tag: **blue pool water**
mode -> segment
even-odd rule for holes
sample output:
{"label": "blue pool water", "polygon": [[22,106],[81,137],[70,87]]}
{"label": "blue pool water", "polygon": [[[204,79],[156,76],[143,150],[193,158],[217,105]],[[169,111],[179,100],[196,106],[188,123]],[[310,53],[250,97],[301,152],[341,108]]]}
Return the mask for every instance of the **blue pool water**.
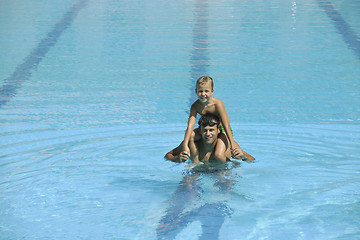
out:
{"label": "blue pool water", "polygon": [[[0,217],[0,239],[233,239],[360,239],[360,14],[360,2],[348,0],[263,1],[259,0],[188,0],[184,1],[44,0],[1,0],[0,5]],[[194,82],[200,75],[211,75],[215,82],[215,96],[224,101],[234,132],[234,137],[243,149],[256,157],[255,163],[229,163],[225,170],[214,172],[193,172],[185,170],[185,164],[177,164],[163,160],[164,154],[179,144],[184,135],[190,105],[195,99]]]}

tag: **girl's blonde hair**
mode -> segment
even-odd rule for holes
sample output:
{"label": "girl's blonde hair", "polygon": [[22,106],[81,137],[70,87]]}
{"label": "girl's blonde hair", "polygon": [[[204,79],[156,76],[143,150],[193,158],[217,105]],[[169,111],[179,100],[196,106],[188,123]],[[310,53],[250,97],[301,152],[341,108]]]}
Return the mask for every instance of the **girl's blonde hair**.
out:
{"label": "girl's blonde hair", "polygon": [[207,76],[203,76],[199,78],[196,83],[196,90],[200,84],[210,83],[208,82],[210,82],[212,90],[213,90],[214,85],[213,80],[211,77]]}

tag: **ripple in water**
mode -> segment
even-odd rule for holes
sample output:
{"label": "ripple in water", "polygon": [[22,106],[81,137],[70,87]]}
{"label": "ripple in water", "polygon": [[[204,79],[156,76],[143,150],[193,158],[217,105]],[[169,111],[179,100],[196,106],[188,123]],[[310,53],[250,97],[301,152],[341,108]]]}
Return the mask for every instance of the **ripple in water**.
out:
{"label": "ripple in water", "polygon": [[[177,190],[188,173],[184,169],[184,164],[176,164],[162,159],[165,153],[179,144],[184,134],[182,125],[145,125],[123,126],[103,128],[64,130],[29,129],[13,130],[9,128],[1,137],[0,215],[1,234],[12,238],[69,238],[76,235],[84,239],[101,233],[109,237],[143,237],[156,238],[156,228],[173,201],[171,197]],[[335,124],[299,124],[283,125],[249,124],[233,126],[235,138],[243,149],[254,155],[258,159],[253,163],[241,163],[240,167],[231,169],[230,178],[235,181],[229,192],[219,187],[210,175],[202,174],[199,179],[200,186],[204,191],[197,192],[201,199],[197,204],[204,209],[219,201],[225,201],[232,212],[223,228],[228,230],[226,237],[246,236],[257,238],[267,236],[278,236],[270,229],[283,227],[290,236],[311,235],[321,237],[323,232],[330,232],[334,238],[346,231],[350,234],[359,234],[358,222],[360,214],[358,207],[360,165],[358,161],[360,145],[360,131],[357,125]],[[340,227],[334,230],[327,225],[328,218]],[[195,206],[185,200],[183,204],[190,209]],[[344,213],[339,218],[335,215],[340,212]],[[45,230],[33,232],[34,228]],[[332,214],[330,209],[338,209]],[[317,228],[307,228],[316,224]]]}

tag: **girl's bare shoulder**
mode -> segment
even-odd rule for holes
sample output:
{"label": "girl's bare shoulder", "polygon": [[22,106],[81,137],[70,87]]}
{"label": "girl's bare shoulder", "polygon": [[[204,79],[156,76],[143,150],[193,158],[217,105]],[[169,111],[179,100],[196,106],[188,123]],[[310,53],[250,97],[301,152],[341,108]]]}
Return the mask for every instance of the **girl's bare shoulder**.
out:
{"label": "girl's bare shoulder", "polygon": [[215,103],[222,102],[221,100],[215,97],[212,97],[212,101]]}
{"label": "girl's bare shoulder", "polygon": [[212,99],[214,104],[217,106],[224,106],[224,104],[220,99],[213,97],[213,99]]}
{"label": "girl's bare shoulder", "polygon": [[199,100],[197,100],[190,106],[193,108],[198,108],[199,106]]}
{"label": "girl's bare shoulder", "polygon": [[196,100],[191,106],[191,110],[195,111],[196,113],[200,113],[202,108],[202,107],[199,100]]}

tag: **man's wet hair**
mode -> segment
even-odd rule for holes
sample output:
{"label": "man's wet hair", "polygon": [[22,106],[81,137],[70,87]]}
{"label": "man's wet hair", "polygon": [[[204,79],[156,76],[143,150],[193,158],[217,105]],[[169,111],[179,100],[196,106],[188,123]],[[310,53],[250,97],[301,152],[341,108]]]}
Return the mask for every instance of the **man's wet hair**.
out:
{"label": "man's wet hair", "polygon": [[208,113],[206,114],[205,114],[200,118],[198,122],[200,128],[202,126],[204,127],[209,125],[212,126],[216,125],[219,126],[220,122],[220,121],[219,117],[213,114]]}

